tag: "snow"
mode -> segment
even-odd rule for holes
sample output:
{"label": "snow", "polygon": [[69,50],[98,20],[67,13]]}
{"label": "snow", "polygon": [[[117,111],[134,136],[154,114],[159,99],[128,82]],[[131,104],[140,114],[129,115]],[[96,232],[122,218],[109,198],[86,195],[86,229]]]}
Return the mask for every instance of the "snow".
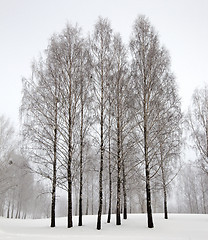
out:
{"label": "snow", "polygon": [[28,219],[24,220],[20,219],[12,219],[0,218],[0,239],[3,240],[66,240],[105,240],[103,239],[112,240],[122,239],[129,240],[189,240],[208,240],[208,215],[182,214],[170,214],[169,219],[165,221],[162,214],[154,214],[154,222],[155,228],[149,230],[146,225],[146,214],[132,214],[128,216],[128,220],[123,220],[121,226],[115,226],[115,215],[112,216],[112,224],[107,224],[106,222],[107,216],[102,216],[102,230],[96,230],[96,224],[97,216],[83,216],[84,226],[80,227],[77,226],[78,218],[76,217],[73,218],[74,227],[70,229],[66,229],[66,218],[56,218],[56,228],[50,228],[50,219],[44,219],[34,220]]}

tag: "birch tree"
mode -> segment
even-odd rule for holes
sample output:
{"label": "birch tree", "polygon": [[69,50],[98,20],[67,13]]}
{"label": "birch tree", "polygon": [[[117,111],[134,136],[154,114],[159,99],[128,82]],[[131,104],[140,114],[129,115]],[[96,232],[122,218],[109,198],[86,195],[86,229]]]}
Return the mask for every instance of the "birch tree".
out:
{"label": "birch tree", "polygon": [[24,149],[30,159],[34,164],[34,171],[51,182],[51,192],[52,196],[51,213],[51,227],[55,227],[55,205],[56,197],[57,175],[56,173],[57,169],[57,145],[58,137],[57,139],[58,117],[58,84],[56,74],[51,71],[49,59],[44,62],[41,58],[39,61],[33,63],[32,72],[32,77],[28,79],[24,78],[23,81],[23,95],[21,108],[22,120],[22,131],[24,139]]}
{"label": "birch tree", "polygon": [[[84,151],[86,148],[86,139],[89,128],[90,122],[91,122],[89,116],[88,116],[90,112],[89,109],[91,97],[90,95],[92,90],[91,89],[91,59],[90,55],[89,50],[86,45],[88,43],[83,43],[81,51],[81,60],[79,70],[80,68],[80,88],[79,86],[80,92],[80,113],[79,111],[80,119],[80,161],[79,168],[80,172],[79,189],[79,221],[78,225],[82,227],[83,203],[83,175]],[[86,163],[86,158],[85,161]]]}
{"label": "birch tree", "polygon": [[[121,207],[121,184],[122,174],[121,170],[124,169],[123,162],[124,164],[122,152],[123,148],[122,143],[123,145],[122,138],[122,122],[125,109],[124,110],[125,100],[125,92],[127,76],[128,72],[127,65],[127,52],[122,42],[121,38],[122,37],[118,34],[114,36],[113,43],[114,57],[114,61],[113,76],[114,82],[113,86],[115,86],[115,101],[114,106],[115,104],[116,134],[116,148],[117,176],[117,192],[116,215],[116,225],[121,225],[121,219],[120,215]],[[126,216],[126,207],[124,203],[124,213]],[[125,180],[125,172],[123,175],[123,179]],[[124,198],[125,196],[125,187],[124,189]]]}
{"label": "birch tree", "polygon": [[160,176],[163,193],[164,218],[168,220],[168,211],[167,200],[168,188],[170,184],[174,179],[177,175],[181,168],[180,159],[182,144],[182,117],[180,100],[178,96],[177,89],[174,78],[171,73],[167,72],[164,77],[166,80],[166,84],[163,85],[164,95],[163,99],[161,99],[162,103],[159,108],[160,113],[160,121],[158,122],[158,126],[157,133],[158,131],[157,139],[159,146],[159,158],[160,172],[159,176]]}
{"label": "birch tree", "polygon": [[96,24],[94,29],[94,33],[91,42],[91,48],[93,59],[93,64],[94,72],[93,77],[95,89],[95,99],[96,103],[99,108],[98,112],[98,116],[100,124],[100,159],[99,182],[99,205],[97,223],[97,229],[100,230],[101,228],[101,219],[103,203],[103,175],[104,153],[104,126],[105,112],[106,94],[105,89],[107,88],[106,84],[108,79],[110,78],[111,70],[111,52],[112,34],[112,30],[109,21],[100,17]]}
{"label": "birch tree", "polygon": [[137,18],[133,27],[133,31],[130,43],[130,48],[132,56],[132,77],[134,84],[134,89],[135,99],[133,107],[135,110],[135,118],[137,125],[138,136],[140,136],[140,140],[138,140],[138,144],[141,156],[144,162],[145,175],[146,191],[146,200],[148,224],[149,229],[154,227],[152,215],[151,196],[151,179],[156,175],[160,168],[157,162],[158,156],[158,144],[157,137],[159,133],[156,131],[157,125],[161,117],[159,109],[161,104],[163,104],[164,94],[163,88],[167,79],[164,77],[169,69],[170,62],[168,53],[162,46],[161,48],[158,37],[150,23],[145,17],[142,16]]}

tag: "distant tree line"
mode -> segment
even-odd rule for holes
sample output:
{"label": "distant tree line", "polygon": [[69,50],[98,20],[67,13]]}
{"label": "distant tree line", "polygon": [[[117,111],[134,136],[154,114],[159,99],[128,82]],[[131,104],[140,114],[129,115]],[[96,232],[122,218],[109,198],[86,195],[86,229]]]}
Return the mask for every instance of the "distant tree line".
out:
{"label": "distant tree line", "polygon": [[8,119],[2,115],[0,118],[0,186],[0,216],[4,216],[8,218],[35,218],[50,217],[50,201],[47,186],[42,183],[37,181],[34,176],[30,169],[28,160],[21,154],[20,147],[20,142],[16,139],[18,138],[12,125]]}
{"label": "distant tree line", "polygon": [[192,98],[191,104],[185,116],[185,129],[188,133],[187,136],[189,144],[189,148],[191,148],[195,154],[195,160],[184,166],[186,167],[183,170],[184,176],[181,175],[182,189],[181,188],[182,196],[178,199],[182,199],[183,205],[182,204],[183,211],[194,213],[208,213],[208,190],[206,186],[208,181],[208,86],[207,84],[199,88],[195,89]]}

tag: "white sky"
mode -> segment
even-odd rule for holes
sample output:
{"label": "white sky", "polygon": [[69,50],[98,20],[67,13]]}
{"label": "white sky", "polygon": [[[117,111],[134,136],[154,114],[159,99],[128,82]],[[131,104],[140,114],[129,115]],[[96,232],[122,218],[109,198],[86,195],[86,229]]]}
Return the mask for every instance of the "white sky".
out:
{"label": "white sky", "polygon": [[119,31],[122,35],[125,42],[128,43],[129,38],[134,20],[140,14],[146,15],[159,33],[161,41],[169,51],[172,61],[172,68],[179,86],[179,93],[181,97],[184,111],[189,104],[194,89],[204,83],[208,82],[208,7],[208,0],[101,0],[13,0],[0,0],[0,115],[3,114],[10,118],[16,125],[18,122],[18,113],[21,100],[21,78],[30,76],[31,71],[30,67],[33,59],[39,56],[47,46],[48,40],[54,32],[59,32],[64,28],[67,21],[73,24],[78,23],[86,33],[92,30],[94,25],[97,20],[99,15],[109,18],[115,31]]}

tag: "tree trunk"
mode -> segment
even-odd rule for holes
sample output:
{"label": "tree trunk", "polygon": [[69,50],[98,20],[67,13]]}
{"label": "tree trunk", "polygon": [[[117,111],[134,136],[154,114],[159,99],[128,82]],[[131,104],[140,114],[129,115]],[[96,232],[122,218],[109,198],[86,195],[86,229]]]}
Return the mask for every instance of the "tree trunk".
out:
{"label": "tree trunk", "polygon": [[93,179],[94,179],[92,175],[92,183],[91,187],[92,185],[91,190],[91,214],[94,215],[94,186]]}
{"label": "tree trunk", "polygon": [[122,167],[123,171],[123,197],[124,201],[123,210],[123,219],[127,219],[127,200],[126,185],[126,180],[125,171],[124,160],[122,161],[123,165]]}
{"label": "tree trunk", "polygon": [[152,215],[151,200],[151,196],[150,179],[150,171],[149,167],[148,150],[148,135],[147,124],[148,120],[147,113],[148,115],[147,92],[147,88],[146,77],[144,77],[144,87],[143,106],[143,110],[144,116],[143,120],[144,126],[144,156],[145,164],[146,182],[146,196],[147,212],[148,224],[148,228],[154,228]]}
{"label": "tree trunk", "polygon": [[129,203],[130,201],[129,206],[129,211],[131,215],[132,211],[132,200],[131,195],[130,193],[130,197],[129,201],[130,199]]}
{"label": "tree trunk", "polygon": [[[163,202],[164,206],[164,218],[167,219],[168,219],[168,215],[167,202],[167,193],[166,186],[165,177],[163,163],[163,158],[161,155],[161,166],[162,178],[163,184],[162,182],[163,186],[163,192],[164,204]],[[162,155],[162,150],[161,153]]]}
{"label": "tree trunk", "polygon": [[112,183],[111,174],[112,174],[110,169],[111,167],[109,164],[109,203],[108,212],[108,216],[107,223],[110,223],[111,219],[111,211],[112,205],[111,207],[112,203]]}
{"label": "tree trunk", "polygon": [[67,173],[68,191],[68,217],[67,222],[68,220],[67,227],[69,228],[73,227],[72,216],[72,186],[71,173],[72,155],[72,127],[71,110],[71,103],[72,99],[71,90],[71,83],[70,81],[69,92],[69,97],[68,122],[68,162]]}
{"label": "tree trunk", "polygon": [[85,215],[88,215],[89,213],[89,181],[88,176],[87,174],[86,183],[86,192],[87,190],[86,195],[86,206]]}
{"label": "tree trunk", "polygon": [[165,185],[163,189],[164,193],[164,218],[167,219],[168,219],[168,215],[167,204],[167,196],[166,189]]}
{"label": "tree trunk", "polygon": [[103,188],[102,184],[103,166],[104,148],[104,135],[103,137],[104,131],[103,132],[104,122],[104,115],[103,117],[104,111],[104,99],[103,101],[104,93],[104,88],[103,86],[104,82],[103,77],[103,73],[102,71],[101,84],[101,119],[100,123],[101,131],[101,141],[100,150],[101,154],[100,157],[100,164],[99,181],[99,207],[98,211],[97,226],[97,230],[100,230],[101,228],[101,217],[102,213],[103,197]]}
{"label": "tree trunk", "polygon": [[121,143],[122,159],[122,166],[123,182],[123,199],[124,203],[123,208],[123,219],[127,219],[127,199],[126,186],[126,182],[125,167],[125,163],[123,151],[123,143],[122,132],[121,134]]}
{"label": "tree trunk", "polygon": [[83,100],[83,84],[81,81],[81,115],[80,138],[80,186],[79,203],[79,221],[78,226],[82,226],[82,197],[83,181],[83,165],[82,167],[83,163],[83,112],[84,108],[83,110],[84,105]]}
{"label": "tree trunk", "polygon": [[14,216],[14,202],[12,205],[11,218],[15,217]]}
{"label": "tree trunk", "polygon": [[[82,226],[82,176],[80,176],[80,188],[79,203],[79,221],[78,226]],[[82,171],[81,168],[80,171]]]}
{"label": "tree trunk", "polygon": [[72,219],[72,188],[71,173],[71,154],[68,155],[69,159],[67,172],[68,178],[68,223],[67,227],[70,228],[73,226]]}
{"label": "tree trunk", "polygon": [[146,165],[146,194],[147,200],[146,198],[147,204],[147,210],[148,224],[148,228],[152,228],[154,227],[153,222],[152,214],[151,201],[151,197],[150,182],[149,171],[149,167],[147,163]]}
{"label": "tree trunk", "polygon": [[118,173],[117,178],[117,197],[116,212],[116,225],[121,225],[121,219],[120,214],[121,210],[120,197],[121,193],[120,186],[121,185],[120,182],[120,159],[118,159],[117,168],[118,168],[117,171],[117,175]]}
{"label": "tree trunk", "polygon": [[17,211],[15,217],[16,220],[18,217],[19,208],[17,206]]}
{"label": "tree trunk", "polygon": [[120,98],[119,94],[120,90],[119,78],[117,81],[117,198],[116,215],[116,225],[121,225],[120,211],[121,211],[120,197],[121,193],[121,182],[120,178],[121,166],[121,156],[120,158],[121,149],[120,144],[121,146],[120,137]]}
{"label": "tree trunk", "polygon": [[51,227],[55,227],[55,201],[56,197],[55,193],[56,189],[54,180],[53,179],[52,192],[52,198],[51,213]]}
{"label": "tree trunk", "polygon": [[7,218],[11,217],[10,216],[10,201],[8,206],[7,213]]}
{"label": "tree trunk", "polygon": [[101,217],[102,213],[103,197],[103,192],[102,181],[103,165],[103,140],[100,142],[102,142],[101,145],[101,157],[100,168],[99,183],[99,207],[98,211],[97,226],[97,230],[100,230],[101,228]]}
{"label": "tree trunk", "polygon": [[111,105],[110,96],[109,99],[109,109],[110,107],[109,112],[109,135],[108,144],[109,142],[108,149],[109,153],[108,157],[109,163],[109,201],[108,214],[107,223],[110,223],[111,219],[111,213],[112,197],[112,180],[111,163],[111,115],[110,117],[111,113],[110,111],[111,109]]}
{"label": "tree trunk", "polygon": [[71,173],[71,143],[69,143],[69,147],[68,160],[68,167],[67,171],[68,179],[68,228],[71,228],[73,226],[72,219],[72,188]]}
{"label": "tree trunk", "polygon": [[[148,155],[147,137],[147,126],[146,111],[146,107],[145,105],[144,108],[144,140],[144,144],[145,164],[146,182],[146,195],[147,209],[148,227],[148,228],[152,228],[154,227],[153,222],[152,214],[151,201],[151,197],[150,180],[149,164]],[[146,98],[147,97],[143,98],[146,99]],[[146,105],[146,101],[145,104]]]}
{"label": "tree trunk", "polygon": [[57,95],[56,89],[55,92],[55,111],[54,128],[54,137],[53,154],[54,154],[53,158],[53,171],[52,188],[52,196],[51,213],[51,227],[55,227],[55,214],[56,196],[56,180],[57,182],[56,176],[57,154],[57,115],[58,109],[57,103],[58,105],[58,100],[56,95]]}
{"label": "tree trunk", "polygon": [[112,198],[112,182],[111,175],[109,172],[109,178],[110,176],[109,181],[109,201],[108,216],[107,223],[110,223],[111,219],[111,212]]}
{"label": "tree trunk", "polygon": [[84,214],[88,215],[89,211],[89,198],[87,194],[86,208],[86,213]]}
{"label": "tree trunk", "polygon": [[74,212],[75,216],[78,216],[78,212],[79,200],[79,194],[76,188],[77,187],[74,187],[74,191],[75,201],[75,211]]}

